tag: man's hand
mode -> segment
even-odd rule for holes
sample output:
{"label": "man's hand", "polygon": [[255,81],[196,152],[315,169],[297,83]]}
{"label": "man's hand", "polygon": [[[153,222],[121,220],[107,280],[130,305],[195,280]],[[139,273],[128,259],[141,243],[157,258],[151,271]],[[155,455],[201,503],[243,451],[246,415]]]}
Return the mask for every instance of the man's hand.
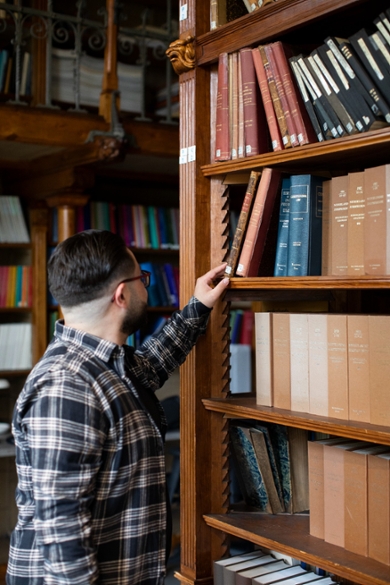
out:
{"label": "man's hand", "polygon": [[212,308],[227,286],[229,282],[229,278],[226,277],[214,286],[213,281],[223,276],[226,265],[226,262],[209,271],[205,274],[197,279],[197,280],[194,292],[194,296],[206,306]]}

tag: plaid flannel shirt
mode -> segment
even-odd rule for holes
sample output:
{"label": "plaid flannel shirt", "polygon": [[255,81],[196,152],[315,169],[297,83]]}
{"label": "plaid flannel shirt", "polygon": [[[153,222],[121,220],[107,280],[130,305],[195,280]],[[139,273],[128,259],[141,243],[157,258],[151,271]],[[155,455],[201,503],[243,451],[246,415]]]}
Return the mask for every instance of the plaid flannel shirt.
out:
{"label": "plaid flannel shirt", "polygon": [[165,574],[166,530],[166,486],[164,449],[161,434],[149,413],[142,406],[136,387],[154,391],[160,388],[175,368],[183,362],[200,335],[205,332],[210,310],[193,297],[184,309],[174,313],[159,335],[146,342],[139,350],[115,344],[57,323],[55,335],[44,356],[31,372],[15,406],[13,428],[16,446],[18,522],[11,539],[7,577],[7,585],[85,585],[95,583],[107,585],[157,585],[163,583]]}

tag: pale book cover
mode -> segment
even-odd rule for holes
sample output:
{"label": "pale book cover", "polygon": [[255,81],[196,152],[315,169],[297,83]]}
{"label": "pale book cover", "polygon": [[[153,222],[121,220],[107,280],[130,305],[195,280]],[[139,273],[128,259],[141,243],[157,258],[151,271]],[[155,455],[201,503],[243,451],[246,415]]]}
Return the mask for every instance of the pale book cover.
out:
{"label": "pale book cover", "polygon": [[389,390],[390,370],[390,338],[389,334],[390,320],[390,316],[369,315],[369,352],[370,400],[370,413],[371,423],[379,425],[390,426]]}
{"label": "pale book cover", "polygon": [[271,557],[273,561],[262,566],[250,571],[245,571],[236,575],[235,585],[251,585],[257,582],[257,579],[263,576],[286,568],[286,564],[282,561],[278,561]]}
{"label": "pale book cover", "polygon": [[275,560],[269,555],[264,556],[255,558],[255,559],[244,561],[237,564],[227,566],[223,567],[223,585],[236,585],[236,577],[238,573],[246,570],[250,570],[256,567],[263,566],[265,562],[267,564]]}
{"label": "pale book cover", "polygon": [[349,441],[334,446],[324,445],[324,540],[330,543],[344,548],[345,544],[344,532],[345,520],[344,489],[344,454],[345,450],[351,450],[361,448],[367,445],[359,441]]}
{"label": "pale book cover", "polygon": [[328,370],[327,323],[327,314],[308,314],[309,348],[309,413],[324,416],[328,416]]}
{"label": "pale book cover", "polygon": [[344,485],[345,507],[345,526],[344,530],[345,544],[345,548],[350,551],[363,556],[368,556],[368,456],[378,454],[389,449],[389,446],[377,445],[371,446],[353,451],[346,451],[344,454]]}
{"label": "pale book cover", "polygon": [[309,488],[310,534],[318,538],[324,539],[324,450],[323,452],[324,445],[334,445],[340,443],[347,442],[347,440],[339,438],[331,438],[308,442]]}
{"label": "pale book cover", "polygon": [[339,314],[327,314],[328,326],[327,325],[328,342],[328,416],[339,419],[348,420],[349,413],[348,396],[348,371],[347,348],[347,316]]}
{"label": "pale book cover", "polygon": [[238,56],[237,52],[229,53],[229,112],[230,126],[231,148],[231,159],[238,159],[239,139],[239,120],[238,97]]}
{"label": "pale book cover", "polygon": [[278,570],[256,578],[254,581],[257,585],[269,585],[275,583],[280,583],[286,579],[299,576],[305,574],[307,571],[299,565],[289,567]]}
{"label": "pale book cover", "polygon": [[330,188],[330,207],[331,239],[330,243],[331,251],[331,270],[329,274],[343,276],[347,275],[348,269],[347,233],[348,215],[348,176],[340,176],[332,178]]}
{"label": "pale book cover", "polygon": [[347,234],[348,275],[357,276],[365,274],[364,263],[364,231],[365,209],[364,178],[364,172],[348,173],[348,211]]}
{"label": "pale book cover", "polygon": [[252,551],[254,552],[247,553],[240,555],[235,555],[231,557],[220,559],[218,561],[214,561],[213,565],[213,569],[214,585],[223,585],[223,567],[229,566],[250,560],[255,559],[261,556],[266,556],[260,551]]}
{"label": "pale book cover", "polygon": [[256,363],[256,403],[265,406],[273,406],[272,370],[272,320],[271,313],[262,313],[255,313],[255,333],[256,345],[255,349]]}
{"label": "pale book cover", "polygon": [[369,374],[369,322],[368,315],[350,314],[347,319],[348,343],[348,374],[349,396],[349,419],[355,421],[370,422],[370,397]]}
{"label": "pale book cover", "polygon": [[323,195],[322,206],[322,238],[321,269],[321,273],[323,276],[330,275],[331,265],[331,228],[332,224],[330,220],[330,194],[331,180],[323,181],[322,186]]}
{"label": "pale book cover", "polygon": [[238,65],[237,69],[238,77],[238,158],[242,158],[245,157],[245,148],[244,125],[244,113],[243,90],[242,82],[241,61],[241,57],[238,52]]}
{"label": "pale book cover", "polygon": [[301,412],[309,412],[309,374],[308,351],[308,318],[307,314],[290,314],[290,355],[291,389],[291,410]]}
{"label": "pale book cover", "polygon": [[364,169],[364,173],[365,177],[364,188],[366,199],[364,231],[365,235],[365,274],[372,275],[381,275],[390,274],[390,208],[389,204],[390,196],[390,165],[382,165],[378,167]]}
{"label": "pale book cover", "polygon": [[386,565],[390,565],[390,524],[389,520],[390,516],[390,452],[384,454],[368,456],[368,556],[373,559]]}
{"label": "pale book cover", "polygon": [[274,407],[291,410],[291,398],[290,387],[291,383],[290,372],[290,317],[288,313],[272,313],[272,319],[273,341],[273,381]]}

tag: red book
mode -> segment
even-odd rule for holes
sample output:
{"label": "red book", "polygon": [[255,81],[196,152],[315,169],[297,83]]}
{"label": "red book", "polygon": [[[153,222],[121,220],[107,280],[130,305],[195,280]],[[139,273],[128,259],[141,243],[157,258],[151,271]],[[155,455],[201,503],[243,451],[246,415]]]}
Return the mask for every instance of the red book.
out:
{"label": "red book", "polygon": [[244,345],[248,345],[252,346],[253,342],[254,317],[254,312],[248,309],[244,311],[242,318],[241,331],[239,339],[239,343]]}
{"label": "red book", "polygon": [[222,53],[219,55],[218,68],[217,99],[216,110],[216,128],[215,151],[215,161],[221,161],[230,160],[230,147],[229,124],[229,85],[228,62],[228,53]]}
{"label": "red book", "polygon": [[262,98],[271,139],[272,147],[273,151],[279,151],[285,148],[284,147],[275,112],[272,99],[269,88],[266,74],[258,47],[252,50],[252,55],[257,78]]}
{"label": "red book", "polygon": [[299,143],[301,145],[318,141],[308,114],[299,90],[296,85],[295,78],[293,74],[286,55],[288,48],[279,41],[271,44],[271,51],[281,76],[288,104],[295,126]]}
{"label": "red book", "polygon": [[268,151],[268,126],[258,86],[252,54],[251,48],[244,48],[240,50],[243,97],[244,119],[245,151],[245,156],[254,156]]}
{"label": "red book", "polygon": [[299,146],[296,127],[287,97],[280,68],[275,55],[272,49],[272,45],[264,45],[264,49],[271,68],[272,74],[275,81],[277,91],[283,110],[292,146]]}
{"label": "red book", "polygon": [[260,180],[249,221],[247,230],[238,264],[236,274],[240,276],[257,276],[262,258],[265,242],[270,222],[273,208],[276,196],[280,187],[281,173],[274,169],[264,168]]}

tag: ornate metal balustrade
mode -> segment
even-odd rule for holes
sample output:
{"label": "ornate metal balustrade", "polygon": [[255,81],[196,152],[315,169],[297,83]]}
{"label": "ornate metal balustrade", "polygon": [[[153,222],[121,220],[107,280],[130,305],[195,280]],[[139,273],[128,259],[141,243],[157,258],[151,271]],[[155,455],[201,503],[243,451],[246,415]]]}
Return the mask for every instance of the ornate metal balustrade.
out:
{"label": "ornate metal balustrade", "polygon": [[[14,80],[9,92],[13,96],[9,101],[18,105],[26,105],[27,101],[21,94],[23,58],[26,47],[32,42],[41,43],[44,48],[45,61],[44,90],[44,99],[40,106],[51,107],[62,98],[53,95],[56,81],[53,76],[54,60],[66,57],[71,65],[71,77],[72,89],[66,88],[67,102],[72,102],[72,111],[79,112],[83,111],[83,67],[91,57],[101,58],[99,75],[103,76],[103,60],[102,56],[107,40],[107,11],[103,0],[102,5],[96,9],[96,21],[84,16],[89,13],[87,0],[79,0],[74,3],[74,16],[53,11],[53,0],[47,0],[47,5],[45,10],[23,5],[25,0],[16,0],[16,4],[0,3],[0,42],[3,46],[7,44],[13,48],[12,55],[14,71]],[[146,97],[148,73],[152,65],[163,69],[166,89],[163,122],[173,123],[172,110],[172,68],[164,53],[171,42],[177,35],[177,30],[172,30],[172,11],[171,0],[166,0],[166,23],[164,28],[156,28],[149,25],[150,11],[146,10],[141,14],[141,22],[135,26],[128,26],[128,18],[117,1],[115,7],[115,18],[118,32],[117,37],[117,50],[119,57],[119,69],[126,70],[120,61],[133,60],[131,75],[137,79],[137,87],[130,91],[138,92],[137,106],[130,111],[140,120],[149,120]],[[99,104],[99,94],[91,100]],[[95,69],[97,62],[89,60],[87,65],[93,63]]]}

